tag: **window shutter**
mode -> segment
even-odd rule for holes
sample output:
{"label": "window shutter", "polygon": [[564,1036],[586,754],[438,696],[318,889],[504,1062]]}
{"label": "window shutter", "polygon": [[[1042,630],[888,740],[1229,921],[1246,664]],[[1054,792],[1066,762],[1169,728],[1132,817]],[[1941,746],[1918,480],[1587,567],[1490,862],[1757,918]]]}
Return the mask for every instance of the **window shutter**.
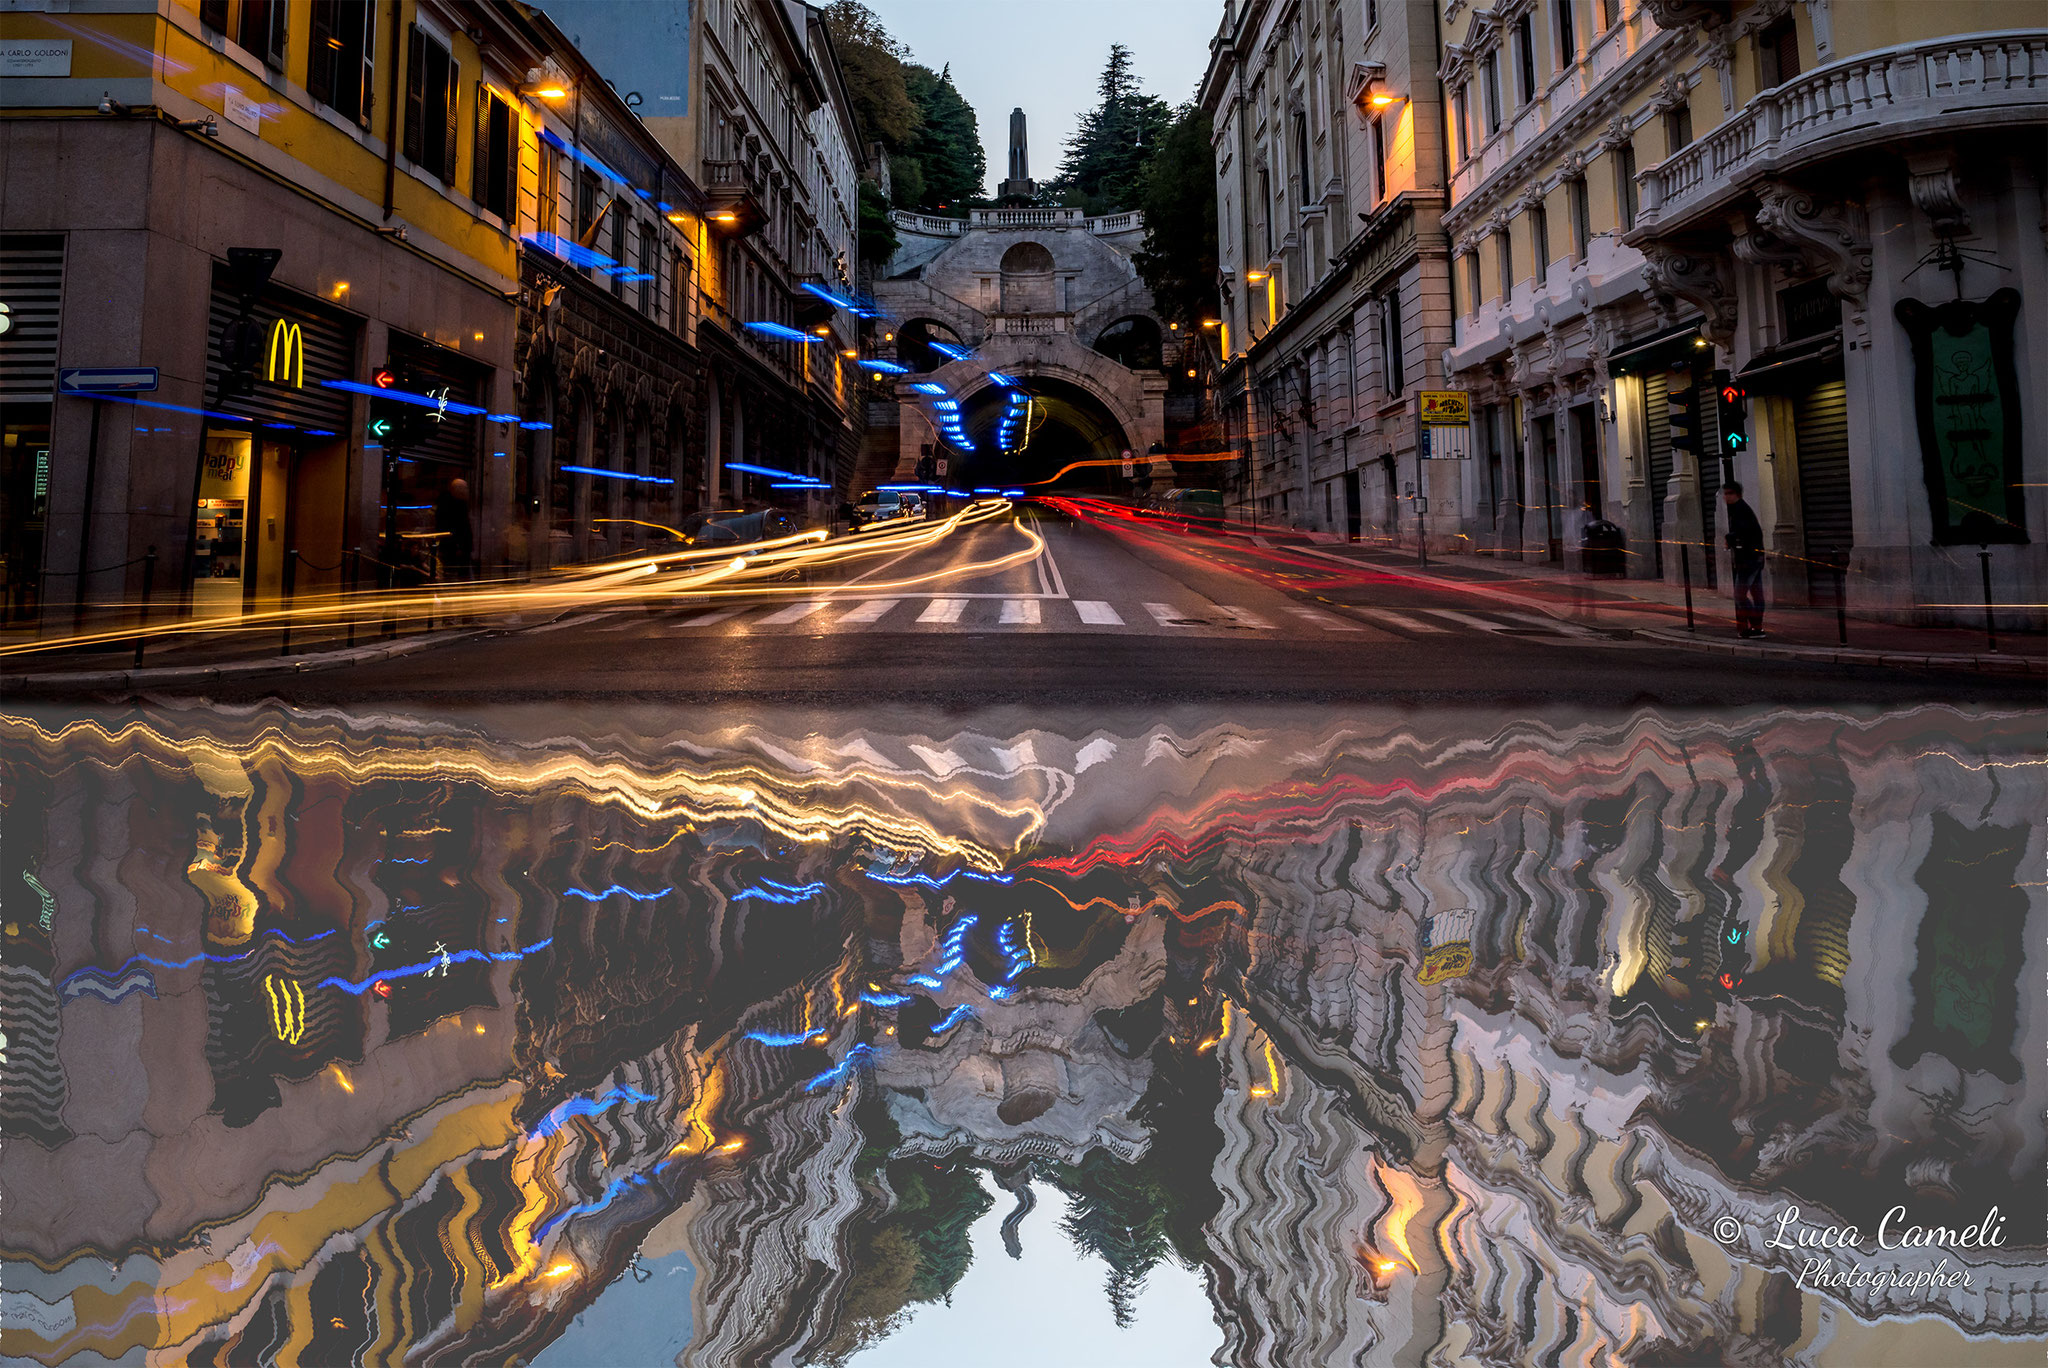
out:
{"label": "window shutter", "polygon": [[348,73],[349,79],[361,82],[357,118],[358,123],[366,129],[370,126],[375,94],[374,70],[375,66],[376,18],[377,6],[365,4],[360,9],[359,17],[361,40],[359,65]]}
{"label": "window shutter", "polygon": [[319,103],[333,104],[334,51],[329,42],[334,35],[334,10],[332,0],[316,0],[311,9],[311,25],[306,83],[308,94]]}
{"label": "window shutter", "polygon": [[201,0],[199,7],[200,18],[203,24],[216,32],[224,34],[229,30],[229,6],[226,0]]}
{"label": "window shutter", "polygon": [[459,110],[459,63],[451,57],[448,62],[444,126],[442,131],[444,143],[443,150],[442,179],[452,186],[456,183],[458,162],[457,157]]}
{"label": "window shutter", "polygon": [[492,169],[495,164],[491,136],[492,108],[495,102],[480,80],[476,85],[472,177],[472,197],[478,206],[496,212],[501,212],[501,207],[494,202],[491,192]]}
{"label": "window shutter", "polygon": [[278,0],[273,0],[268,9],[268,30],[265,56],[270,65],[280,68],[284,65],[287,41],[287,5]]}
{"label": "window shutter", "polygon": [[402,152],[416,166],[423,160],[422,125],[424,121],[425,77],[425,37],[416,24],[411,27],[409,34]]}

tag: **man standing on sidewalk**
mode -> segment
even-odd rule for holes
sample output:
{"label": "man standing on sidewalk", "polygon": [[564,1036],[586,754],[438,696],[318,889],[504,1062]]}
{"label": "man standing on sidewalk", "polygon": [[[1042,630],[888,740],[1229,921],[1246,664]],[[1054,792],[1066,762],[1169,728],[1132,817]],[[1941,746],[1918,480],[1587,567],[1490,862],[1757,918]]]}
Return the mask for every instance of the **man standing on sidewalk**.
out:
{"label": "man standing on sidewalk", "polygon": [[1764,602],[1762,583],[1764,564],[1763,536],[1760,524],[1753,510],[1743,498],[1743,488],[1738,482],[1730,481],[1721,487],[1727,514],[1727,530],[1723,541],[1731,554],[1731,567],[1735,589],[1735,611],[1738,636],[1746,638],[1759,638],[1765,635],[1762,625]]}

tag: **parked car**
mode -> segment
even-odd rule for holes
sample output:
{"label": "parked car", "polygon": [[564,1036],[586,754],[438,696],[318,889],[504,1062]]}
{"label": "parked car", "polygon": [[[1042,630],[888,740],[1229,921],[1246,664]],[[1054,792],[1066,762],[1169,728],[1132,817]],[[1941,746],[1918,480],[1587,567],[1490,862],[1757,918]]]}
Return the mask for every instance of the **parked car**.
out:
{"label": "parked car", "polygon": [[698,513],[685,520],[678,529],[683,545],[692,549],[703,549],[750,544],[793,535],[800,529],[788,513],[774,509],[723,509]]}
{"label": "parked car", "polygon": [[1206,530],[1220,530],[1224,523],[1223,497],[1219,491],[1208,489],[1173,488],[1158,499],[1159,514],[1185,531]]}
{"label": "parked car", "polygon": [[901,495],[906,511],[906,516],[913,519],[921,519],[927,516],[926,506],[922,496],[916,493],[906,492]]}
{"label": "parked car", "polygon": [[908,506],[904,503],[902,494],[896,491],[870,490],[860,496],[853,506],[850,521],[852,528],[856,530],[879,523],[901,519],[909,516]]}

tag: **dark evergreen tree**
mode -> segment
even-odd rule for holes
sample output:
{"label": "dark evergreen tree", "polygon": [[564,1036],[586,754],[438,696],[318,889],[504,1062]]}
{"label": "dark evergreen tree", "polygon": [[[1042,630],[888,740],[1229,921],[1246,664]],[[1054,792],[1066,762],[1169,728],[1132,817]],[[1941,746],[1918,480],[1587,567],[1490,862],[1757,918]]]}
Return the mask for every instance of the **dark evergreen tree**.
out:
{"label": "dark evergreen tree", "polygon": [[1146,232],[1144,247],[1133,258],[1162,315],[1192,329],[1216,307],[1218,260],[1216,195],[1210,115],[1193,104],[1183,107],[1142,172],[1137,205],[1145,214]]}
{"label": "dark evergreen tree", "polygon": [[[920,114],[920,125],[905,153],[916,160],[922,179],[920,196],[915,202],[919,208],[956,213],[982,197],[987,164],[974,109],[960,94],[952,80],[949,66],[937,74],[913,63],[906,70],[908,88]],[[908,202],[899,194],[898,204]]]}
{"label": "dark evergreen tree", "polygon": [[1084,115],[1074,136],[1065,144],[1063,161],[1045,193],[1056,203],[1078,202],[1091,213],[1130,209],[1137,203],[1143,169],[1174,120],[1173,110],[1160,98],[1143,93],[1131,68],[1131,50],[1114,43],[1097,88],[1102,102]]}
{"label": "dark evergreen tree", "polygon": [[859,250],[861,259],[878,267],[892,257],[900,244],[889,212],[889,202],[875,182],[863,178],[859,188]]}
{"label": "dark evergreen tree", "polygon": [[846,86],[866,138],[881,142],[892,153],[905,148],[918,129],[919,111],[907,88],[905,65],[910,55],[908,49],[892,37],[871,10],[856,0],[836,0],[824,13]]}

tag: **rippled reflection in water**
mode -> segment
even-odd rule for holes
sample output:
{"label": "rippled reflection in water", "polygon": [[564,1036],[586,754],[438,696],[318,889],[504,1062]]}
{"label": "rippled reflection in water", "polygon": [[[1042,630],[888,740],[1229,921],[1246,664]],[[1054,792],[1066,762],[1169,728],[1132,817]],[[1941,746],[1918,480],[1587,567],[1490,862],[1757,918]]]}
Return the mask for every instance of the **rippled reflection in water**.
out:
{"label": "rippled reflection in water", "polygon": [[774,726],[675,731],[674,719],[513,709],[440,724],[336,713],[198,710],[0,718],[4,786],[4,1352],[50,1363],[1177,1363],[2034,1363],[2048,1319],[2043,1231],[2044,783],[2038,720],[1928,709],[1876,718],[1780,712],[1604,721],[1275,715],[1223,725],[1131,717],[1047,730]]}

